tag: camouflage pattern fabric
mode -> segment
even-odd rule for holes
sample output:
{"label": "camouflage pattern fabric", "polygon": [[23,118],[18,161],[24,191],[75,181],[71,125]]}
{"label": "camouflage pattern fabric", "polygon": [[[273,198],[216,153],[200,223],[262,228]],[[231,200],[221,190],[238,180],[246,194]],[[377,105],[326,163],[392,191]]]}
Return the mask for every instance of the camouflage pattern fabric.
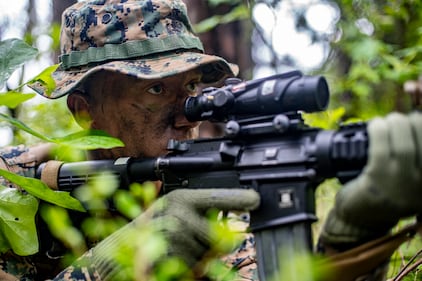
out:
{"label": "camouflage pattern fabric", "polygon": [[57,281],[66,281],[75,280],[99,281],[103,280],[99,274],[96,270],[94,264],[90,264],[89,262],[91,255],[91,251],[89,251],[86,253],[74,263],[70,266],[65,269],[53,279],[50,280]]}
{"label": "camouflage pattern fabric", "polygon": [[[37,159],[36,155],[31,154],[28,148],[22,145],[14,147],[7,147],[0,149],[0,169],[4,169],[19,175],[31,177],[35,177],[35,168],[37,163]],[[0,184],[7,186],[11,186],[16,187],[11,183],[0,177]]]}
{"label": "camouflage pattern fabric", "polygon": [[257,264],[256,259],[255,242],[253,234],[246,232],[249,225],[249,213],[240,213],[230,212],[228,215],[228,220],[229,226],[232,231],[243,233],[244,239],[241,245],[231,253],[221,258],[224,263],[231,271],[235,273],[235,277],[232,281],[258,281]]}
{"label": "camouflage pattern fabric", "polygon": [[257,266],[255,248],[255,244],[254,237],[251,233],[245,234],[245,239],[241,245],[236,251],[229,255],[225,256],[222,260],[235,274],[235,279],[232,281],[258,281]]}
{"label": "camouflage pattern fabric", "polygon": [[207,83],[215,83],[225,78],[237,75],[238,67],[217,56],[204,54],[202,44],[198,37],[193,33],[191,24],[188,18],[185,4],[180,0],[93,0],[80,2],[68,8],[62,15],[60,67],[52,75],[57,86],[50,96],[46,91],[46,86],[40,80],[29,85],[33,89],[40,94],[48,98],[58,98],[82,87],[85,80],[92,74],[101,70],[113,71],[143,79],[153,79],[166,77],[193,69],[199,68],[203,73],[202,82]]}
{"label": "camouflage pattern fabric", "polygon": [[[16,278],[15,280],[27,281],[31,281],[36,279],[37,271],[36,267],[29,257],[22,257],[15,254],[11,252],[4,253],[0,257],[0,270],[1,270],[11,275]],[[12,280],[14,279],[9,279]]]}

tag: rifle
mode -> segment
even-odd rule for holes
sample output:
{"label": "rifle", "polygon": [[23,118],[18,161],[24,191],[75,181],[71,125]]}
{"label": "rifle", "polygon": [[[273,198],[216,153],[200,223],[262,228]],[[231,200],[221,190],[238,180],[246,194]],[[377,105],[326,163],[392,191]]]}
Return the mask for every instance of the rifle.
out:
{"label": "rifle", "polygon": [[[299,70],[264,78],[242,82],[236,79],[228,79],[225,86],[221,88],[206,88],[200,96],[188,98],[185,102],[184,113],[189,121],[209,120],[215,122],[225,122],[225,136],[217,138],[188,140],[184,141],[170,140],[168,144],[169,154],[162,157],[143,159],[128,157],[111,160],[103,160],[72,163],[65,163],[58,168],[56,185],[59,190],[70,191],[86,182],[101,171],[111,171],[119,177],[122,187],[134,182],[162,180],[162,193],[167,193],[179,188],[252,188],[260,194],[261,203],[258,209],[250,213],[250,229],[254,233],[256,242],[259,276],[261,281],[266,281],[280,272],[279,250],[287,252],[291,257],[312,250],[312,235],[311,224],[317,220],[315,213],[315,191],[318,185],[326,179],[335,177],[344,182],[358,176],[366,162],[367,156],[368,139],[364,123],[343,126],[337,130],[324,130],[305,125],[300,112],[315,112],[325,110],[329,100],[329,90],[325,78],[321,76],[304,76]],[[39,178],[48,170],[45,165],[41,165],[38,171]]]}

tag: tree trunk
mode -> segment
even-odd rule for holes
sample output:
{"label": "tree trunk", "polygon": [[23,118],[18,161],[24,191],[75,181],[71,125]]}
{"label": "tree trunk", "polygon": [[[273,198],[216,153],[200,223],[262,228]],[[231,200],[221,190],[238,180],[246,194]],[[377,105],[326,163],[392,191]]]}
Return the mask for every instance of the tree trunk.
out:
{"label": "tree trunk", "polygon": [[[64,10],[68,7],[76,3],[78,1],[74,0],[53,0],[52,3],[53,17],[52,22],[53,20],[53,24],[61,25],[61,17]],[[60,54],[60,50],[58,49],[54,51],[53,58],[54,64],[58,63],[58,58]]]}
{"label": "tree trunk", "polygon": [[[251,48],[250,37],[251,24],[247,21],[236,21],[226,24],[221,24],[208,32],[199,34],[198,35],[203,42],[206,53],[221,56],[230,62],[238,65],[240,70],[239,77],[243,79],[251,79],[253,64],[251,57]],[[208,3],[208,1],[188,0],[184,0],[188,8],[189,16],[193,24],[198,23],[201,21],[216,15],[223,15],[228,13],[233,7],[232,5],[222,4],[216,7],[211,7]]]}
{"label": "tree trunk", "polygon": [[[237,21],[226,24],[221,24],[209,31],[198,35],[203,43],[205,51],[205,53],[221,56],[231,63],[239,65],[239,78],[247,80],[252,78],[253,63],[251,57],[251,45],[250,36],[251,25],[246,21]],[[226,4],[215,7],[211,7],[206,0],[199,1],[197,0],[184,0],[187,6],[190,19],[193,25],[202,21],[216,15],[223,15],[229,12],[234,7]],[[212,123],[208,121],[203,121],[199,129],[200,137],[204,138],[221,136],[224,135],[224,124],[218,123]]]}

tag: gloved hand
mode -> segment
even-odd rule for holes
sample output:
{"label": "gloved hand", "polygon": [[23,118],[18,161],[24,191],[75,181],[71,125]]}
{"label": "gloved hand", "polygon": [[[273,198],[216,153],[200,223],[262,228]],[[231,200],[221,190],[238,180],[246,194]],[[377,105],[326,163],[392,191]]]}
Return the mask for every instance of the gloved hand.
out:
{"label": "gloved hand", "polygon": [[172,192],[166,195],[165,201],[159,202],[151,209],[155,221],[159,220],[167,224],[173,224],[172,226],[168,225],[163,230],[166,237],[169,242],[168,254],[171,256],[176,256],[180,258],[189,266],[194,266],[201,258],[213,242],[209,232],[208,219],[205,214],[211,209],[215,209],[223,211],[238,210],[251,210],[256,208],[259,203],[259,196],[254,190],[230,189],[216,189],[186,190],[180,189]]}
{"label": "gloved hand", "polygon": [[342,243],[350,243],[372,239],[383,235],[397,223],[400,218],[422,213],[422,113],[414,113],[407,115],[393,113],[384,118],[377,118],[368,123],[369,148],[368,162],[362,173],[355,179],[347,183],[337,194],[334,208],[330,213],[321,233],[321,239],[329,244]]}
{"label": "gloved hand", "polygon": [[[252,190],[234,189],[202,189],[192,190],[180,189],[172,192],[157,200],[147,211],[125,226],[101,242],[71,267],[53,280],[60,280],[61,276],[71,276],[78,277],[77,270],[87,272],[90,267],[94,267],[101,277],[101,280],[125,280],[124,270],[128,270],[115,262],[111,256],[115,256],[124,251],[125,246],[135,246],[142,229],[146,227],[153,227],[160,230],[168,241],[168,256],[178,257],[191,267],[195,265],[203,256],[213,242],[209,230],[208,221],[206,214],[211,208],[223,211],[236,210],[252,210],[258,206],[260,199],[258,193]],[[149,241],[140,241],[145,244]]]}

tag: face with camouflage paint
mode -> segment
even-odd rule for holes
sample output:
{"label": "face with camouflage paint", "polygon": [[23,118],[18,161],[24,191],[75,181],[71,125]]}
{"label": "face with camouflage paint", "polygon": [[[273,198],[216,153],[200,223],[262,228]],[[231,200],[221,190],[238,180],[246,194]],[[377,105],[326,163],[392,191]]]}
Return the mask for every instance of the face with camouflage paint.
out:
{"label": "face with camouflage paint", "polygon": [[183,106],[185,99],[189,96],[196,95],[198,91],[198,86],[201,76],[198,71],[194,70],[175,75],[167,78],[146,80],[137,79],[117,73],[109,72],[104,72],[94,76],[87,90],[90,95],[80,94],[69,95],[68,103],[75,99],[79,99],[76,106],[69,106],[77,118],[83,114],[89,118],[89,126],[93,129],[98,129],[106,131],[111,135],[120,139],[125,143],[125,147],[108,150],[94,151],[93,159],[112,159],[125,156],[136,157],[157,157],[167,153],[166,147],[170,139],[184,140],[197,137],[198,123],[188,122],[183,113]]}

